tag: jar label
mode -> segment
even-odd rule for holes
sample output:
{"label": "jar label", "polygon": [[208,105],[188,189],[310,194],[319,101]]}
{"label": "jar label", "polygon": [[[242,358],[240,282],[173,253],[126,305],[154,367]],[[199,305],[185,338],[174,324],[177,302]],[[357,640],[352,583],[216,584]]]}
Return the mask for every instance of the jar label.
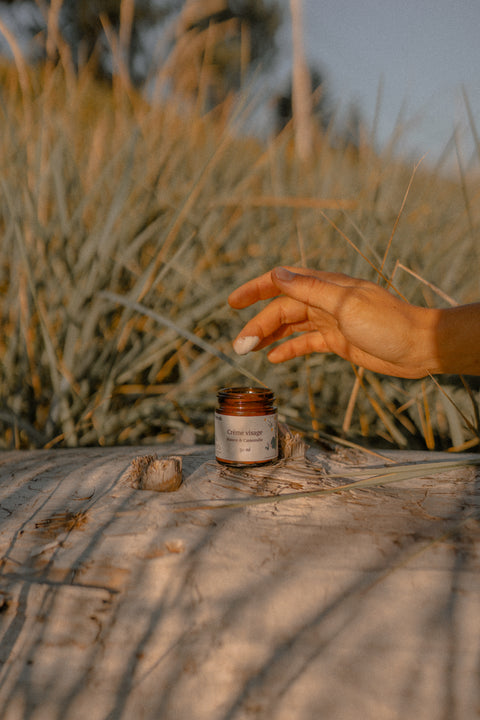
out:
{"label": "jar label", "polygon": [[226,415],[215,412],[215,443],[216,457],[221,460],[233,462],[256,463],[276,459],[278,454],[277,445],[277,414],[253,416],[242,416]]}

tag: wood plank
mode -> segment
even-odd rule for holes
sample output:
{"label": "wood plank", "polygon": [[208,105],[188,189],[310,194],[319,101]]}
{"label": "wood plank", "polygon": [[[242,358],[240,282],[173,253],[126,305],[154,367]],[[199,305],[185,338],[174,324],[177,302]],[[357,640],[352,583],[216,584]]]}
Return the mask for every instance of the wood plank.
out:
{"label": "wood plank", "polygon": [[[246,471],[217,465],[212,447],[163,446],[135,448],[97,448],[3,453],[0,457],[0,713],[1,720],[102,720],[119,718],[152,720],[261,718],[291,720],[413,717],[424,720],[478,718],[480,646],[480,471],[474,466],[423,476],[419,464],[419,477],[379,487],[237,508],[204,507],[213,499],[219,502],[338,486],[350,470],[383,462],[380,458],[356,451],[325,452],[310,448],[306,458],[289,459],[275,465]],[[133,488],[129,471],[135,458],[152,453],[181,455],[184,481],[176,492],[162,493]],[[416,461],[452,459],[452,455],[400,453],[394,459]]]}

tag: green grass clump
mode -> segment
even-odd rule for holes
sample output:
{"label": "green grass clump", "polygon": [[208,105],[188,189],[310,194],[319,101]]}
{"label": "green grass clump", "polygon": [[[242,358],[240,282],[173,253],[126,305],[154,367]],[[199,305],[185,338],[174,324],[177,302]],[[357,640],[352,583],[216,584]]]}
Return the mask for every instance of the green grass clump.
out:
{"label": "green grass clump", "polygon": [[[0,315],[3,331],[0,337],[0,420],[2,448],[162,442],[176,438],[212,442],[212,413],[219,387],[249,380],[221,354],[234,358],[230,342],[250,314],[233,312],[225,303],[229,292],[240,283],[279,264],[303,264],[375,279],[380,266],[410,301],[431,305],[478,300],[478,258],[479,178],[463,172],[459,181],[445,178],[442,172],[396,159],[389,149],[377,154],[367,137],[358,149],[340,149],[319,133],[309,163],[296,158],[291,128],[265,143],[244,135],[242,97],[231,98],[213,112],[201,114],[196,104],[186,99],[150,103],[118,77],[111,88],[97,84],[88,66],[75,76],[60,64],[30,70],[17,63],[0,68],[0,228]],[[262,352],[240,361],[246,370],[274,389],[282,416],[309,435],[328,433],[367,443],[434,448],[472,447],[477,443],[476,405],[479,393],[456,378],[404,381],[360,373],[339,358],[318,356],[271,367]],[[164,324],[139,308],[138,303],[165,319]],[[112,293],[125,299],[114,303]]]}

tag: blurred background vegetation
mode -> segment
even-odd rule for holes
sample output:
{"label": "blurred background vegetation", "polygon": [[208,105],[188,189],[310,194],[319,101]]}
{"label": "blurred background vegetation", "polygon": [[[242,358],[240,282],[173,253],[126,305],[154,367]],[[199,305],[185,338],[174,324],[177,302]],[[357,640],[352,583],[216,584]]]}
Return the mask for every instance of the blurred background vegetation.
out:
{"label": "blurred background vegetation", "polygon": [[[413,303],[438,306],[478,300],[479,218],[479,167],[464,169],[459,152],[457,176],[446,175],[441,158],[436,168],[395,155],[395,135],[387,147],[376,148],[375,128],[366,128],[355,106],[346,121],[338,122],[321,69],[306,67],[301,46],[298,0],[292,0],[286,19],[276,3],[251,0],[189,0],[182,2],[81,2],[53,0],[49,3],[0,3],[22,12],[22,30],[17,34],[1,15],[0,30],[8,50],[0,64],[0,243],[0,359],[0,444],[8,448],[212,441],[216,390],[225,385],[250,383],[251,374],[276,391],[281,417],[311,440],[333,437],[374,446],[464,449],[477,447],[479,383],[473,378],[441,377],[409,382],[361,371],[336,357],[314,356],[271,367],[262,352],[235,360],[230,343],[251,312],[234,313],[225,302],[230,291],[240,283],[279,264],[308,265],[378,280],[380,267],[394,286]],[[266,86],[276,55],[276,34],[281,22],[291,22],[294,48],[292,83],[274,93],[267,107],[253,91]],[[267,132],[253,131],[258,116],[268,116]],[[465,107],[480,157],[477,131],[465,97]]]}

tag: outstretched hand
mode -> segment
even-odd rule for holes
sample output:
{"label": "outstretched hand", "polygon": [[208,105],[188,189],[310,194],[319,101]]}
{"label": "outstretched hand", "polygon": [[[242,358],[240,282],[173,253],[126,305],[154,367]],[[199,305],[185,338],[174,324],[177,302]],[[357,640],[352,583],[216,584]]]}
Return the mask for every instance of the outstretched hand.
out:
{"label": "outstretched hand", "polygon": [[249,281],[230,294],[228,303],[235,309],[245,308],[259,301],[274,299],[246,324],[234,342],[234,350],[242,355],[252,350],[259,350],[280,340],[285,341],[270,350],[268,357],[271,362],[278,363],[310,353],[334,353],[357,365],[379,373],[408,378],[416,378],[440,371],[436,357],[436,328],[439,311],[412,305],[373,283],[344,275],[301,268],[277,268]]}

